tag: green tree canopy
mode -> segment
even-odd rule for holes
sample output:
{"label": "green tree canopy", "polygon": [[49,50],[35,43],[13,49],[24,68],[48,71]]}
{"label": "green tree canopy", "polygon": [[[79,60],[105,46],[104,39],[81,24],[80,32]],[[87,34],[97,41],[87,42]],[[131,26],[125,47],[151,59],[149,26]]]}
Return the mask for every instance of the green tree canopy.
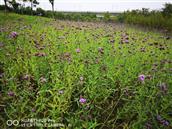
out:
{"label": "green tree canopy", "polygon": [[164,8],[162,9],[162,13],[166,16],[172,16],[172,4],[170,3],[166,3]]}

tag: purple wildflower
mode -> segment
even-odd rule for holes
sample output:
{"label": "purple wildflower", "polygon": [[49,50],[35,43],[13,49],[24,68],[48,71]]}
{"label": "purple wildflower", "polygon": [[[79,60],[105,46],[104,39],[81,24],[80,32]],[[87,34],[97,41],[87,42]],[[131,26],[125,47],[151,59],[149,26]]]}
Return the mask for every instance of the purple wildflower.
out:
{"label": "purple wildflower", "polygon": [[147,124],[145,125],[146,129],[152,129],[152,127],[151,123],[147,122],[149,123],[145,123]]}
{"label": "purple wildflower", "polygon": [[138,79],[143,82],[145,79],[145,75],[141,74],[142,75],[139,75]]}
{"label": "purple wildflower", "polygon": [[67,52],[63,54],[62,57],[63,60],[71,61],[71,54]]}
{"label": "purple wildflower", "polygon": [[160,115],[157,115],[156,118],[158,121],[161,121],[162,119]]}
{"label": "purple wildflower", "polygon": [[79,102],[82,104],[86,103],[86,99],[82,97],[80,97]]}
{"label": "purple wildflower", "polygon": [[17,38],[18,34],[17,32],[11,32],[10,35],[11,38]]}
{"label": "purple wildflower", "polygon": [[101,47],[99,47],[98,50],[99,53],[103,54],[104,53],[104,49]]}
{"label": "purple wildflower", "polygon": [[77,53],[80,53],[80,49],[78,47],[76,50]]}
{"label": "purple wildflower", "polygon": [[124,40],[125,43],[129,43],[129,40],[127,39]]}
{"label": "purple wildflower", "polygon": [[15,95],[14,92],[10,91],[8,92],[8,96],[12,96],[11,97]]}
{"label": "purple wildflower", "polygon": [[27,74],[23,76],[22,79],[24,80],[28,80],[32,77],[31,76]]}
{"label": "purple wildflower", "polygon": [[35,108],[31,108],[33,109],[30,111],[35,112],[36,111]]}
{"label": "purple wildflower", "polygon": [[158,114],[156,118],[159,123],[165,126],[168,126],[170,123],[166,120],[164,119],[159,115]]}
{"label": "purple wildflower", "polygon": [[161,123],[162,125],[167,126],[169,125],[169,122],[166,120],[162,120]]}

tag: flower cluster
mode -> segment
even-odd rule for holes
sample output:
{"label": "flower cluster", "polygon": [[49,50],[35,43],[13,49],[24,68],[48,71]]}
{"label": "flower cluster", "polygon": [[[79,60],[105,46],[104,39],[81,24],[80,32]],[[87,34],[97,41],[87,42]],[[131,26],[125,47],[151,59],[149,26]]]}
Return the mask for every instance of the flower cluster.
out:
{"label": "flower cluster", "polygon": [[78,47],[76,50],[77,53],[80,53],[81,51]]}
{"label": "flower cluster", "polygon": [[13,32],[10,33],[10,37],[13,38],[17,38],[18,34],[18,33],[13,31]]}
{"label": "flower cluster", "polygon": [[138,81],[144,82],[145,78],[145,76],[146,75],[142,74],[140,75],[139,75],[138,79],[140,80]]}
{"label": "flower cluster", "polygon": [[85,104],[87,100],[85,98],[81,97],[80,97],[79,101],[81,104]]}
{"label": "flower cluster", "polygon": [[160,115],[156,115],[158,116],[156,118],[159,123],[165,126],[168,126],[169,124],[169,122],[161,117]]}

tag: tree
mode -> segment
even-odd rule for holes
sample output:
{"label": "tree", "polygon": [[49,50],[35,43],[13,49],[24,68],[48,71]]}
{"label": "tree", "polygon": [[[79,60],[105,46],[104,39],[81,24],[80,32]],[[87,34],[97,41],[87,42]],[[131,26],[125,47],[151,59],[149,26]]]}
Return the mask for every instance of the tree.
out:
{"label": "tree", "polygon": [[31,12],[31,16],[33,13],[33,7],[37,7],[35,6],[39,4],[40,3],[36,0],[23,0],[23,2],[30,2],[31,6],[30,4]]}
{"label": "tree", "polygon": [[39,2],[36,0],[30,0],[31,4],[31,7],[32,11],[34,6],[35,8],[37,4],[38,6]]}
{"label": "tree", "polygon": [[54,0],[49,0],[49,2],[50,2],[52,6],[53,17],[54,19]]}
{"label": "tree", "polygon": [[30,2],[31,6],[30,4],[31,10],[33,10],[33,6],[34,7],[40,3],[36,0],[23,0],[23,2]]}
{"label": "tree", "polygon": [[54,0],[49,0],[50,4],[51,2],[52,8],[53,13],[54,11]]}
{"label": "tree", "polygon": [[8,4],[8,0],[4,0],[5,6],[5,10],[9,10],[10,8],[9,9],[7,2]]}
{"label": "tree", "polygon": [[[11,10],[13,7],[14,10],[18,9],[18,8],[20,4],[17,2],[15,1],[17,0],[4,0],[5,6],[5,10]],[[10,7],[8,6],[12,6],[12,8]]]}
{"label": "tree", "polygon": [[149,8],[142,8],[142,9],[141,13],[145,16],[148,16],[149,14]]}
{"label": "tree", "polygon": [[7,9],[7,0],[4,0],[5,6]]}
{"label": "tree", "polygon": [[108,12],[107,11],[104,15],[104,20],[106,21],[110,21],[110,13]]}
{"label": "tree", "polygon": [[163,15],[168,16],[172,16],[172,4],[170,3],[166,3],[164,8],[162,10]]}
{"label": "tree", "polygon": [[8,1],[11,6],[12,6],[15,11],[17,10],[20,4],[15,1],[17,0],[11,0],[13,1]]}

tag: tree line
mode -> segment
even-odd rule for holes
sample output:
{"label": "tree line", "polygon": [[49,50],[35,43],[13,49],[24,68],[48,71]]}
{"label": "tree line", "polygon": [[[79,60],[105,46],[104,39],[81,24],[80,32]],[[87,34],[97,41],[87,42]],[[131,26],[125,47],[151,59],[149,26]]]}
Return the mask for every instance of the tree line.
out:
{"label": "tree line", "polygon": [[[44,10],[41,8],[36,8],[36,10],[33,10],[33,7],[37,7],[35,6],[39,5],[39,1],[37,0],[17,0],[19,1],[13,0],[4,0],[5,5],[0,5],[0,10],[12,11],[13,12],[21,14],[32,15],[37,15],[52,18],[52,17],[56,19],[68,20],[72,20],[79,21],[77,20],[84,21],[94,21],[98,19],[96,19],[96,15],[97,14],[88,12],[84,13],[79,13],[69,12],[71,13],[63,12],[59,12],[55,11],[54,6],[54,0],[49,0],[49,4],[50,3],[52,7],[52,11],[47,10],[49,11]],[[24,2],[23,3],[27,2],[31,4],[30,5],[29,7],[25,7],[20,3]]]}
{"label": "tree line", "polygon": [[[17,13],[20,14],[32,15],[36,15],[46,17],[57,19],[66,20],[83,21],[93,21],[100,20],[96,17],[96,13],[84,12],[83,13],[79,12],[61,12],[55,11],[54,6],[54,0],[49,0],[50,3],[52,7],[52,8],[51,12],[50,10],[47,11],[40,8],[33,9],[35,6],[36,8],[38,4],[39,6],[39,1],[37,0],[17,0],[19,1],[13,0],[4,0],[5,5],[0,5],[0,10],[4,10]],[[30,3],[30,6],[26,7],[21,4],[22,3],[26,3],[24,2]]]}
{"label": "tree line", "polygon": [[[101,17],[97,17],[97,13],[92,13],[88,12],[84,13],[79,12],[75,13],[70,12],[59,12],[55,11],[54,6],[54,0],[49,0],[49,4],[50,3],[52,7],[52,11],[46,11],[41,8],[36,8],[36,10],[33,10],[33,7],[35,7],[40,4],[38,0],[17,0],[19,1],[13,0],[4,0],[5,5],[0,5],[0,10],[6,10],[15,12],[21,14],[33,15],[37,15],[47,17],[58,19],[66,20],[85,21],[96,21],[115,22],[121,22],[129,24],[139,25],[154,28],[167,29],[171,31],[172,31],[172,5],[171,3],[167,3],[163,5],[165,6],[160,10],[151,10],[151,11],[147,8],[143,8],[140,10],[137,9],[137,10],[126,11],[117,15],[114,16],[114,14],[106,12],[105,13],[101,13]],[[21,2],[26,3],[24,2],[28,2],[30,3],[30,7],[24,7],[21,3]]]}
{"label": "tree line", "polygon": [[[21,2],[30,2],[30,7],[32,11],[34,6],[35,7],[40,4],[39,3],[37,0],[19,0],[19,2],[18,2],[15,0],[4,0],[5,5],[5,9],[8,10],[12,9],[10,7],[10,6],[15,10],[22,6],[20,3]],[[52,7],[52,11],[54,11],[54,0],[49,0],[50,3]]]}
{"label": "tree line", "polygon": [[139,10],[140,9],[135,10],[127,11],[117,16],[119,17],[117,18],[119,22],[127,23],[128,24],[139,25],[150,28],[154,28],[167,30],[172,31],[172,4],[170,3],[165,3],[163,8],[159,10],[150,10],[147,8],[143,8]]}

